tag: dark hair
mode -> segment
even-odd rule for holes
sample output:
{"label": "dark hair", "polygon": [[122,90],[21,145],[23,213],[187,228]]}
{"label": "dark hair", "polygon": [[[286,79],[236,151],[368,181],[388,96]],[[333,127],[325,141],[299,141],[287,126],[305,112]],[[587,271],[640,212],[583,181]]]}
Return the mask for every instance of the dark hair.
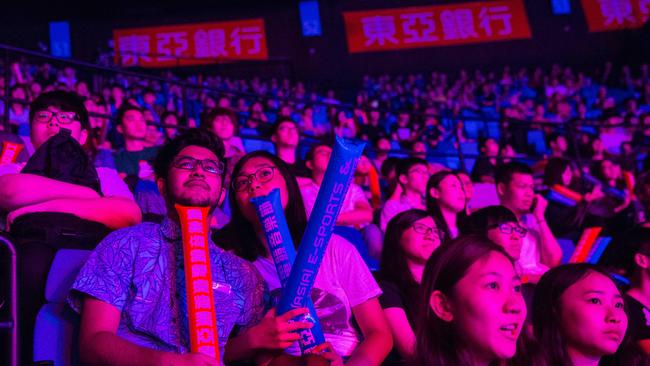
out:
{"label": "dark hair", "polygon": [[209,131],[212,131],[212,124],[215,118],[220,116],[224,116],[229,117],[234,127],[234,134],[238,136],[239,129],[239,125],[237,117],[235,113],[232,109],[220,107],[214,107],[205,113],[201,122],[201,127]]}
{"label": "dark hair", "polygon": [[408,157],[399,160],[396,166],[395,172],[398,179],[402,175],[407,175],[410,168],[416,165],[425,165],[423,166],[428,167],[427,161],[421,158],[415,157]]}
{"label": "dark hair", "polygon": [[566,140],[566,136],[562,133],[556,132],[549,134],[547,139],[547,143],[550,147],[551,142],[555,143],[560,137],[564,137]]}
{"label": "dark hair", "polygon": [[157,178],[167,179],[170,167],[173,160],[183,149],[189,146],[199,146],[212,151],[220,162],[226,163],[224,159],[224,149],[223,144],[219,138],[207,132],[197,128],[193,128],[186,131],[175,138],[168,142],[160,148],[153,164],[154,172]]}
{"label": "dark hair", "polygon": [[[443,170],[432,175],[427,182],[426,195],[426,204],[427,210],[437,223],[439,223],[439,229],[441,229],[444,234],[444,238],[440,238],[444,241],[451,239],[451,232],[449,226],[443,216],[440,205],[437,199],[432,196],[430,192],[432,188],[439,188],[441,182],[448,176],[454,176],[460,181],[460,179],[453,171]],[[457,214],[457,223],[460,224],[464,219],[464,210]],[[462,188],[462,181],[461,186]]]}
{"label": "dark hair", "polygon": [[380,263],[379,276],[381,280],[390,282],[402,291],[407,301],[404,301],[407,318],[412,327],[414,326],[417,313],[417,307],[421,300],[421,295],[420,286],[413,277],[408,267],[406,255],[402,246],[401,242],[404,232],[410,228],[416,222],[430,216],[428,212],[418,209],[412,209],[402,212],[393,217],[388,223],[386,228]]}
{"label": "dark hair", "polygon": [[83,129],[90,130],[90,125],[88,112],[81,97],[77,93],[58,90],[40,94],[30,105],[29,114],[30,123],[32,122],[36,112],[46,110],[50,107],[54,107],[64,111],[75,112]]}
{"label": "dark hair", "polygon": [[307,152],[305,156],[305,162],[312,161],[313,161],[314,156],[316,149],[322,146],[330,147],[330,149],[333,145],[333,143],[327,141],[323,139],[324,140],[319,140],[312,144]]}
{"label": "dark hair", "polygon": [[636,254],[643,254],[650,257],[650,227],[639,226],[627,232],[624,237],[623,248],[618,249],[620,250],[622,258],[622,266],[625,270],[628,277],[634,282],[638,273],[638,267],[635,260]]}
{"label": "dark hair", "polygon": [[121,106],[117,111],[115,121],[116,121],[116,125],[122,125],[123,123],[123,119],[125,115],[128,111],[132,111],[132,110],[140,112],[142,114],[144,114],[144,109],[138,106],[132,104],[128,102],[124,102]]}
{"label": "dark hair", "polygon": [[271,136],[276,134],[281,124],[285,123],[289,123],[293,124],[296,128],[299,128],[298,124],[292,119],[287,117],[280,117],[271,127]]}
{"label": "dark hair", "polygon": [[387,157],[383,162],[380,168],[381,175],[385,177],[387,177],[391,170],[396,170],[396,168],[399,163],[400,159],[396,157]]}
{"label": "dark hair", "polygon": [[527,164],[520,162],[512,162],[508,163],[502,164],[497,167],[495,175],[495,182],[497,185],[501,183],[506,185],[510,183],[514,174],[534,175],[532,170]]}
{"label": "dark hair", "polygon": [[567,289],[585,277],[591,272],[599,273],[609,278],[609,274],[598,267],[588,263],[575,263],[562,265],[551,269],[542,276],[535,289],[533,301],[532,318],[534,333],[540,348],[539,359],[543,360],[542,364],[549,365],[572,365],[567,349],[566,342],[563,338],[560,326],[561,312],[560,298]]}
{"label": "dark hair", "polygon": [[563,158],[550,158],[545,168],[543,180],[544,185],[549,188],[555,185],[564,185],[562,177],[567,168],[572,168],[571,162],[567,159]]}
{"label": "dark hair", "polygon": [[453,325],[438,318],[429,305],[429,299],[434,291],[439,291],[449,296],[454,292],[454,287],[466,274],[472,265],[483,258],[494,252],[499,253],[513,263],[504,249],[483,237],[466,235],[446,243],[436,250],[426,264],[422,280],[423,300],[420,304],[420,309],[418,319],[416,323],[416,361],[413,365],[422,366],[451,366],[470,365],[471,363],[463,348],[464,343],[462,335],[456,334]]}
{"label": "dark hair", "polygon": [[[255,261],[258,257],[267,255],[266,247],[258,240],[252,225],[243,214],[236,201],[236,193],[231,184],[229,188],[228,198],[231,210],[231,218],[228,224],[214,235],[215,243],[224,249],[231,250],[240,257],[249,261]],[[303,235],[307,222],[306,214],[301,194],[296,179],[285,162],[274,155],[262,150],[258,150],[250,153],[241,158],[233,169],[232,180],[238,175],[245,163],[252,159],[258,157],[267,159],[275,166],[286,182],[288,193],[288,203],[285,209],[285,215],[294,244],[297,248]]]}
{"label": "dark hair", "polygon": [[493,205],[482,208],[471,214],[468,219],[464,220],[462,230],[463,234],[468,234],[486,236],[489,229],[496,226],[507,223],[518,223],[518,219],[512,211],[506,207],[501,205]]}

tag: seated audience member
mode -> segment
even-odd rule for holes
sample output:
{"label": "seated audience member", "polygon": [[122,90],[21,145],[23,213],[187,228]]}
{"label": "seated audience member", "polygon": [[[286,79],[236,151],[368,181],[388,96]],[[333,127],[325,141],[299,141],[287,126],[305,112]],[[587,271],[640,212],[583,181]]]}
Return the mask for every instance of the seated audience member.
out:
{"label": "seated audience member", "polygon": [[[333,235],[328,244],[312,290],[311,297],[322,326],[326,341],[331,344],[330,351],[323,354],[333,358],[335,365],[345,359],[347,365],[380,365],[392,347],[392,338],[378,300],[381,291],[356,249],[341,237]],[[303,235],[307,221],[303,203],[296,180],[283,160],[264,151],[255,151],[244,156],[234,168],[232,182],[229,192],[232,215],[230,223],[215,234],[215,241],[224,248],[253,263],[266,282],[275,301],[281,293],[280,281],[265,238],[263,229],[250,198],[266,195],[276,188],[280,190],[281,200],[294,245],[298,246]],[[273,318],[274,314],[268,315],[270,322],[284,329],[289,326],[285,317]],[[274,335],[277,331],[250,329],[250,337],[262,337],[269,333]],[[298,354],[297,343],[286,352]],[[287,340],[294,341],[298,339],[297,335]],[[285,348],[289,345],[285,342],[281,344]]]}
{"label": "seated audience member", "polygon": [[[85,145],[90,129],[88,114],[82,101],[75,93],[56,91],[42,94],[30,104],[30,139],[37,151],[29,162],[3,165],[0,169],[0,207],[6,216],[6,222],[16,242],[17,258],[20,328],[22,348],[22,363],[31,363],[32,332],[36,315],[40,306],[44,303],[45,284],[50,266],[57,250],[62,248],[91,249],[111,230],[133,225],[140,222],[141,214],[129,190],[113,169],[95,167],[80,145]],[[47,143],[54,135],[64,147],[56,151]],[[58,135],[64,128],[69,134]],[[26,166],[29,173],[20,173]],[[81,171],[89,175],[78,176]]]}
{"label": "seated audience member", "polygon": [[504,206],[488,206],[478,210],[467,219],[461,229],[463,234],[482,236],[486,237],[503,248],[513,260],[518,273],[521,272],[516,262],[520,258],[522,246],[522,239],[527,235],[527,229],[520,225],[514,213]]}
{"label": "seated audience member", "polygon": [[465,207],[465,214],[470,216],[471,212],[471,208],[469,207],[469,203],[474,196],[474,188],[473,183],[469,175],[466,171],[462,170],[455,170],[454,172],[461,182],[463,190],[465,193],[465,198],[466,202]]}
{"label": "seated audience member", "polygon": [[381,169],[383,163],[388,157],[388,155],[391,149],[391,143],[389,139],[385,137],[379,137],[375,142],[375,156],[373,160],[374,165],[377,169]]}
{"label": "seated audience member", "polygon": [[124,148],[113,153],[117,171],[123,179],[129,177],[137,181],[140,172],[140,168],[152,161],[156,155],[158,147],[145,147],[145,139],[147,135],[147,123],[144,117],[144,113],[141,108],[131,104],[124,103],[117,112],[116,118],[117,130],[123,137],[124,141]]}
{"label": "seated audience member", "polygon": [[413,365],[422,366],[446,366],[467,365],[472,366],[497,364],[513,357],[517,349],[517,341],[522,330],[526,316],[526,307],[521,292],[521,281],[508,254],[499,246],[482,237],[464,236],[445,244],[435,251],[426,264],[422,280],[423,300],[420,304],[421,309],[416,324],[416,361]]}
{"label": "seated audience member", "polygon": [[182,132],[178,127],[180,123],[180,118],[175,112],[171,111],[165,111],[160,118],[162,124],[164,128],[164,134],[167,141],[171,140],[177,136]]}
{"label": "seated audience member", "polygon": [[[358,228],[362,233],[364,241],[368,247],[368,251],[371,256],[378,259],[381,253],[382,241],[382,237],[381,233],[376,225],[372,223],[373,217],[373,210],[363,190],[356,183],[351,183],[336,223],[337,225],[346,226],[350,226]],[[329,145],[322,143],[317,143],[312,146],[306,156],[306,166],[311,172],[311,179],[300,186],[300,189],[308,219],[311,215],[311,213],[328,165],[332,153],[332,149]]]}
{"label": "seated audience member", "polygon": [[416,343],[414,329],[417,318],[417,307],[423,300],[420,296],[422,276],[426,262],[434,251],[441,245],[440,232],[434,220],[425,210],[411,209],[400,213],[390,220],[387,227],[382,255],[379,275],[380,283],[383,293],[379,298],[394,339],[394,348],[384,365],[400,365],[414,357]]}
{"label": "seated audience member", "polygon": [[426,208],[424,199],[426,194],[426,185],[429,178],[428,163],[423,159],[411,157],[403,159],[398,162],[395,171],[397,182],[396,190],[399,189],[400,194],[393,196],[386,201],[380,215],[380,228],[385,231],[388,223],[396,214],[413,208],[422,209]]}
{"label": "seated audience member", "polygon": [[563,253],[554,235],[547,224],[545,217],[547,202],[541,195],[534,193],[534,183],[531,169],[525,164],[518,162],[512,162],[500,166],[496,173],[497,193],[502,205],[510,209],[517,217],[520,224],[529,231],[523,239],[521,255],[517,262],[522,271],[521,275],[527,275],[534,283],[536,278],[541,275],[550,268],[560,264]]}
{"label": "seated audience member", "polygon": [[444,170],[436,173],[430,177],[427,184],[426,197],[427,210],[437,221],[443,234],[443,241],[455,238],[459,235],[458,224],[465,218],[466,198],[462,183],[457,175],[450,171]]}
{"label": "seated audience member", "polygon": [[282,118],[272,126],[271,140],[275,145],[276,151],[276,155],[288,165],[293,175],[297,177],[309,177],[310,173],[303,164],[297,157],[297,149],[300,137],[298,125],[293,120],[286,118]]}
{"label": "seated audience member", "polygon": [[[592,210],[596,210],[600,217],[604,218],[603,222],[605,229],[608,233],[615,233],[627,230],[635,225],[637,204],[633,204],[636,199],[627,188],[624,181],[622,173],[621,166],[610,159],[606,158],[595,163],[593,175],[603,183],[602,191],[606,194],[603,198],[594,203]],[[607,193],[607,189],[615,189],[624,193],[624,198],[614,196]]]}
{"label": "seated audience member", "polygon": [[569,148],[567,139],[565,135],[556,133],[550,135],[548,139],[548,143],[550,148],[552,157],[561,158],[566,158],[568,155]]}
{"label": "seated audience member", "polygon": [[607,273],[589,263],[563,265],[552,269],[543,275],[536,287],[533,308],[533,329],[538,342],[539,354],[530,360],[531,364],[546,366],[566,365],[571,366],[583,365],[594,366],[606,364],[621,365],[636,365],[647,364],[631,349],[623,346],[628,320],[622,295],[614,282]]}
{"label": "seated audience member", "polygon": [[389,157],[385,159],[380,168],[381,177],[381,181],[380,181],[383,194],[386,200],[393,199],[398,199],[402,194],[402,188],[400,184],[396,173],[397,167],[402,159],[395,157]]}
{"label": "seated audience member", "polygon": [[[572,239],[575,243],[581,234],[585,224],[590,225],[596,224],[593,217],[590,219],[589,209],[592,202],[602,199],[604,196],[599,186],[595,186],[592,191],[585,194],[580,202],[573,206],[568,206],[560,202],[549,200],[548,206],[545,213],[545,217],[552,232],[559,237]],[[569,160],[561,157],[555,157],[548,160],[544,172],[543,183],[549,190],[556,186],[576,191],[574,183],[572,165]]]}
{"label": "seated audience member", "polygon": [[[181,135],[161,148],[154,164],[158,188],[165,198],[168,207],[167,216],[161,224],[147,223],[117,231],[105,238],[91,255],[73,285],[69,300],[70,305],[81,314],[81,325],[79,337],[80,357],[84,363],[110,365],[181,365],[188,364],[217,365],[216,360],[202,354],[190,353],[190,341],[188,331],[181,227],[174,205],[205,206],[214,209],[222,193],[221,186],[224,172],[223,145],[209,133],[194,128]],[[260,322],[265,306],[265,288],[263,280],[249,263],[219,248],[210,239],[209,246],[213,281],[230,289],[228,296],[215,290],[214,300],[218,330],[220,353],[226,362],[233,360],[228,347],[228,338],[237,330],[242,331]],[[268,360],[259,354],[256,361],[263,364]]]}
{"label": "seated audience member", "polygon": [[482,141],[480,149],[480,155],[475,164],[471,176],[473,181],[479,183],[494,183],[494,176],[497,165],[497,160],[499,153],[499,143],[494,139],[488,138]]}
{"label": "seated audience member", "polygon": [[226,169],[224,188],[230,184],[230,180],[232,169],[237,162],[245,153],[243,146],[237,136],[238,132],[238,126],[236,116],[232,110],[219,107],[216,107],[206,113],[205,120],[201,125],[206,128],[223,142],[225,151],[225,157]]}
{"label": "seated audience member", "polygon": [[646,225],[633,230],[627,235],[628,241],[623,249],[627,257],[625,263],[626,273],[631,283],[625,297],[626,308],[629,319],[629,325],[627,331],[629,338],[638,345],[641,350],[646,354],[650,354],[650,225]]}

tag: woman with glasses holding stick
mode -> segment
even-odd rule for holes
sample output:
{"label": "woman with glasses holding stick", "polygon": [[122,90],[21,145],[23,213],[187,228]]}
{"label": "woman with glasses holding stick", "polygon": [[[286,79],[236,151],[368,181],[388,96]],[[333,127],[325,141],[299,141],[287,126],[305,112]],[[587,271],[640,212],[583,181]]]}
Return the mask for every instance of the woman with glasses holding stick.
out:
{"label": "woman with glasses holding stick", "polygon": [[391,219],[387,226],[379,273],[381,286],[383,293],[379,299],[394,339],[394,348],[383,365],[399,365],[414,357],[415,339],[414,330],[417,306],[422,302],[420,286],[425,264],[433,252],[440,246],[443,232],[428,212],[418,209],[411,209],[400,213]]}

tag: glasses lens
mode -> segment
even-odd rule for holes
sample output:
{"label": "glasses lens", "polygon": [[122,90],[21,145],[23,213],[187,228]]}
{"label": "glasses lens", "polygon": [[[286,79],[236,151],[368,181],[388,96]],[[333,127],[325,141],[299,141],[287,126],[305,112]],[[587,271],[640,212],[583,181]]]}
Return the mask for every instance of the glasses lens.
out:
{"label": "glasses lens", "polygon": [[249,181],[248,177],[239,177],[234,180],[233,181],[233,188],[238,192],[243,190],[248,186],[249,182]]}
{"label": "glasses lens", "polygon": [[204,169],[208,172],[214,174],[220,174],[223,172],[222,163],[213,160],[207,159],[203,160],[202,164]]}
{"label": "glasses lens", "polygon": [[256,177],[259,182],[266,182],[272,179],[274,174],[274,168],[270,167],[263,167],[256,172]]}
{"label": "glasses lens", "polygon": [[47,111],[41,111],[36,114],[36,119],[39,121],[47,121],[51,118],[52,114],[51,112]]}
{"label": "glasses lens", "polygon": [[74,114],[72,113],[62,112],[57,114],[57,118],[60,123],[67,124],[72,122],[74,118]]}
{"label": "glasses lens", "polygon": [[177,159],[174,164],[175,167],[180,169],[189,170],[193,170],[195,166],[196,162],[196,160],[190,157],[183,157],[178,159]]}

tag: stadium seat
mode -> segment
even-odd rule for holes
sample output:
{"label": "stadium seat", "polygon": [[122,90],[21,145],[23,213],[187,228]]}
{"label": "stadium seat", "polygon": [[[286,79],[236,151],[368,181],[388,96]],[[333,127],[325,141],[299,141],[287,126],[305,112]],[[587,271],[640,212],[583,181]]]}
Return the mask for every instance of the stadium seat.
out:
{"label": "stadium seat", "polygon": [[48,275],[45,292],[46,304],[42,306],[37,316],[34,335],[34,362],[46,362],[51,365],[57,366],[74,365],[78,364],[77,345],[79,317],[66,303],[66,299],[77,274],[92,251],[63,249],[58,251],[53,262]]}
{"label": "stadium seat", "polygon": [[248,153],[259,150],[264,150],[272,154],[275,154],[275,147],[272,142],[259,139],[250,139],[242,138],[242,142],[245,150]]}
{"label": "stadium seat", "polygon": [[379,265],[378,261],[370,256],[366,245],[360,232],[356,229],[352,227],[344,226],[334,226],[334,234],[341,236],[349,242],[354,245],[368,267],[372,271],[376,271],[379,269]]}

